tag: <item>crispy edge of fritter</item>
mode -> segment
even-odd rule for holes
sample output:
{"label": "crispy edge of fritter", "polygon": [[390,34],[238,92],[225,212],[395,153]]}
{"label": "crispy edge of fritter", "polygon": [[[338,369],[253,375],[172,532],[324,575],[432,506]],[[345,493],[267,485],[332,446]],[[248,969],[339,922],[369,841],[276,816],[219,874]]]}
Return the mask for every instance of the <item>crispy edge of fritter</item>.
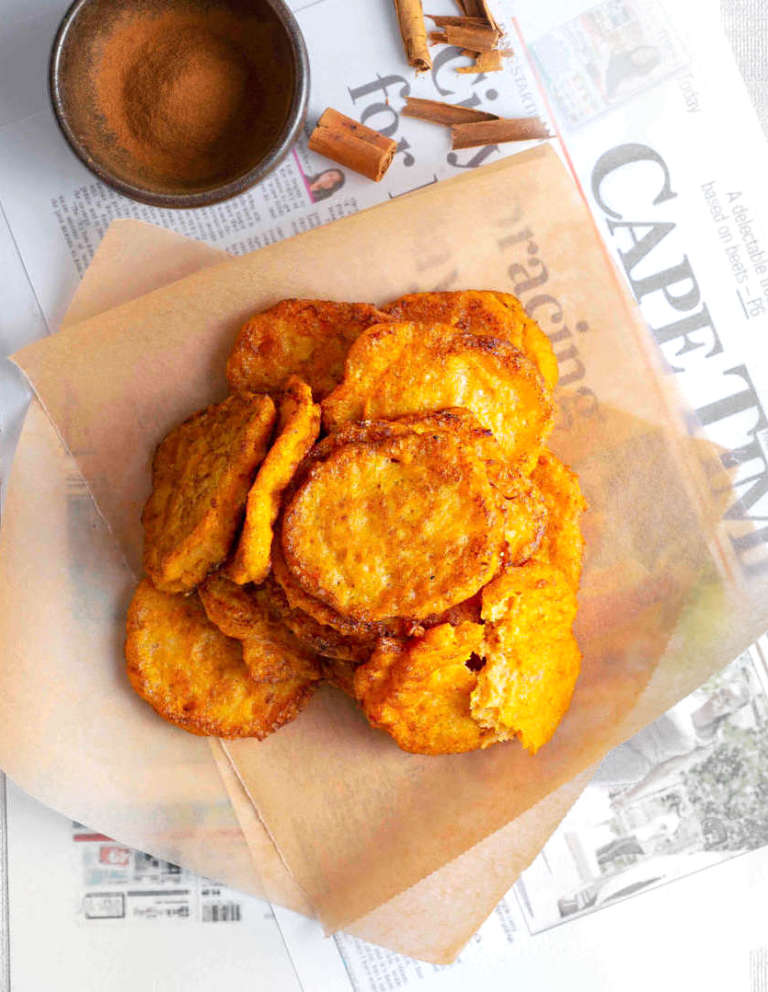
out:
{"label": "crispy edge of fritter", "polygon": [[281,636],[287,650],[297,656],[305,657],[309,663],[316,663],[320,655],[358,661],[364,660],[373,648],[373,640],[366,652],[360,643],[320,624],[311,617],[291,607],[282,589],[271,575],[261,587],[234,584],[221,569],[210,574],[197,590],[209,619],[226,635],[244,641],[259,637],[267,623],[272,628],[282,628]]}
{"label": "crispy edge of fritter", "polygon": [[545,561],[557,566],[566,576],[572,587],[577,590],[580,583],[585,543],[580,524],[581,516],[588,508],[576,473],[562,462],[546,448],[541,454],[532,474],[532,479],[541,493],[547,510],[547,522],[541,542],[535,556],[539,560]]}
{"label": "crispy edge of fritter", "polygon": [[234,556],[225,566],[228,577],[239,584],[263,582],[270,571],[270,555],[274,525],[279,513],[282,495],[300,464],[311,448],[319,434],[321,417],[319,405],[313,402],[311,388],[295,375],[288,380],[279,408],[279,424],[277,436],[259,468],[248,495],[244,524]]}
{"label": "crispy edge of fritter", "polygon": [[535,319],[528,314],[522,301],[512,294],[493,290],[493,294],[511,314],[514,321],[519,328],[520,342],[518,346],[536,365],[549,390],[554,392],[559,380],[559,371],[558,362],[551,341]]}

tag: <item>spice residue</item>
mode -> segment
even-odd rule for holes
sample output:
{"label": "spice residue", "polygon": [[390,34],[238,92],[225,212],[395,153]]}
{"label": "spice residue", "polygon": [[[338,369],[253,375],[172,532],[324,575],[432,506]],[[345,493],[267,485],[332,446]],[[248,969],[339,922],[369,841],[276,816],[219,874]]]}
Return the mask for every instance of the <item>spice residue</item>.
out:
{"label": "spice residue", "polygon": [[127,179],[187,191],[244,173],[270,149],[286,120],[293,90],[293,77],[287,40],[268,5],[250,4],[257,13],[239,16],[225,6],[160,3],[120,11],[94,45],[89,63],[92,140],[98,140],[113,166]]}

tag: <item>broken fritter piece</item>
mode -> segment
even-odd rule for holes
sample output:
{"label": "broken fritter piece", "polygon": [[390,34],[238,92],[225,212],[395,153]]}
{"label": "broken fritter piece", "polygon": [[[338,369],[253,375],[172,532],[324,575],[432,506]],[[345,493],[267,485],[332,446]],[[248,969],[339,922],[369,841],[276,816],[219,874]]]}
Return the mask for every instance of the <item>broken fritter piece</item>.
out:
{"label": "broken fritter piece", "polygon": [[362,334],[349,351],[341,384],[322,402],[325,429],[332,433],[349,421],[394,419],[406,415],[460,407],[469,410],[484,428],[490,429],[508,461],[526,474],[534,467],[540,450],[553,427],[553,409],[548,390],[534,365],[522,352],[505,340],[479,336],[442,324],[393,323],[374,326]]}
{"label": "broken fritter piece", "polygon": [[576,473],[566,466],[550,450],[543,450],[531,477],[542,496],[547,509],[547,521],[541,543],[536,553],[536,558],[556,566],[563,572],[574,590],[578,589],[581,573],[584,548],[584,539],[579,521],[587,506]]}
{"label": "broken fritter piece", "polygon": [[370,304],[311,300],[287,299],[251,317],[240,330],[227,363],[227,377],[231,389],[236,392],[251,391],[275,392],[283,389],[289,377],[295,374],[308,383],[317,401],[327,395],[341,379],[348,349],[359,334],[369,326],[386,321],[390,318]]}
{"label": "broken fritter piece", "polygon": [[226,567],[227,576],[239,584],[250,583],[261,584],[270,571],[270,554],[274,524],[279,513],[281,497],[300,463],[312,446],[320,430],[320,407],[313,403],[310,387],[295,375],[288,379],[280,404],[277,436],[259,468],[247,499],[245,520],[235,555]]}
{"label": "broken fritter piece", "polygon": [[355,693],[372,725],[386,731],[402,749],[413,753],[434,755],[460,753],[487,747],[497,739],[494,730],[481,727],[470,713],[470,698],[478,680],[476,668],[480,663],[484,633],[482,625],[467,622],[456,626],[446,624],[432,628],[421,637],[404,642],[384,638],[368,662],[358,668],[354,675]]}
{"label": "broken fritter piece", "polygon": [[534,320],[528,316],[521,301],[512,295],[493,291],[459,291],[455,292],[433,292],[408,294],[382,307],[392,321],[428,324],[436,323],[448,324],[480,336],[492,337],[508,341],[523,352],[536,366],[550,391],[554,389],[558,380],[558,365],[549,339]]}
{"label": "broken fritter piece", "polygon": [[156,589],[145,579],[138,585],[128,611],[126,647],[127,672],[134,690],[166,720],[193,734],[226,738],[250,737],[263,738],[295,717],[311,696],[315,684],[289,671],[283,678],[257,683],[251,676],[244,660],[241,642],[225,636],[208,618],[197,595],[169,594]]}
{"label": "broken fritter piece", "polygon": [[471,695],[472,719],[501,740],[517,738],[532,755],[550,739],[568,708],[579,672],[581,656],[572,629],[577,607],[575,591],[559,568],[540,562],[531,562],[504,572],[483,590],[484,644],[482,650],[485,661]]}
{"label": "broken fritter piece", "polygon": [[326,460],[314,463],[286,506],[282,524],[282,549],[287,565],[305,591],[342,614],[363,621],[376,621],[395,616],[418,619],[440,612],[471,597],[498,572],[503,539],[502,517],[484,465],[471,447],[457,437],[441,432],[420,434],[415,432],[384,440],[345,444],[333,450]]}
{"label": "broken fritter piece", "polygon": [[190,590],[227,557],[243,515],[248,493],[256,470],[265,455],[275,419],[275,407],[268,395],[244,394],[230,397],[197,413],[169,433],[157,448],[152,465],[153,488],[142,515],[144,530],[144,568],[155,586],[164,592],[184,592]]}

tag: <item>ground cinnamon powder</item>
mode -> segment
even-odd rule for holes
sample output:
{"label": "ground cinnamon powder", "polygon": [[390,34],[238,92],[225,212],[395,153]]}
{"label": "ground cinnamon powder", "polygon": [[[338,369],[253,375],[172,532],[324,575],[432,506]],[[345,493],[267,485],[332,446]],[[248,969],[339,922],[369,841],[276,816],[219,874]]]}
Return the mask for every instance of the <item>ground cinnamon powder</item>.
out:
{"label": "ground cinnamon powder", "polygon": [[91,61],[91,89],[96,119],[103,140],[124,177],[169,188],[194,189],[240,174],[255,164],[272,145],[286,119],[293,88],[290,54],[283,32],[266,4],[252,16],[241,16],[226,7],[198,6],[179,0],[173,4],[165,1],[148,10],[146,5],[125,9],[105,31]]}

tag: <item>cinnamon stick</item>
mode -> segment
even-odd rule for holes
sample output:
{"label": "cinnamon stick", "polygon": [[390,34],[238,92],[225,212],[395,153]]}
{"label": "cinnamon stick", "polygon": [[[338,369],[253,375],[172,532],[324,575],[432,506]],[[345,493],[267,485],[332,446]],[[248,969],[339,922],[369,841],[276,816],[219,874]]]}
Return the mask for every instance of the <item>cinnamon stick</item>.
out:
{"label": "cinnamon stick", "polygon": [[457,5],[464,16],[481,18],[491,27],[499,31],[498,25],[490,11],[486,0],[456,0]]}
{"label": "cinnamon stick", "polygon": [[433,100],[412,97],[408,96],[404,107],[401,112],[402,116],[411,117],[439,124],[448,125],[494,120],[499,119],[494,114],[459,105],[455,105]]}
{"label": "cinnamon stick", "polygon": [[485,73],[499,71],[503,69],[503,65],[502,58],[513,54],[511,50],[502,50],[496,49],[489,52],[481,52],[463,51],[462,54],[474,59],[473,64],[468,66],[461,66],[456,68],[456,72],[465,74],[470,73]]}
{"label": "cinnamon stick", "polygon": [[320,118],[309,140],[309,148],[341,165],[377,182],[381,180],[390,165],[397,147],[395,141],[366,126],[361,124],[331,108],[327,108]]}
{"label": "cinnamon stick", "polygon": [[475,17],[448,15],[430,15],[426,15],[434,22],[437,27],[453,26],[462,27],[489,27],[488,21],[481,17]]}
{"label": "cinnamon stick", "polygon": [[421,0],[394,0],[395,7],[398,18],[401,35],[407,62],[419,72],[431,69],[432,61],[429,52],[426,30]]}
{"label": "cinnamon stick", "polygon": [[507,142],[547,138],[551,136],[545,124],[537,117],[525,118],[498,118],[494,120],[460,123],[451,125],[452,149],[457,150]]}
{"label": "cinnamon stick", "polygon": [[494,50],[498,42],[500,36],[497,30],[487,25],[470,25],[458,26],[448,24],[442,31],[430,32],[429,39],[434,44],[449,44],[479,52],[489,52]]}

